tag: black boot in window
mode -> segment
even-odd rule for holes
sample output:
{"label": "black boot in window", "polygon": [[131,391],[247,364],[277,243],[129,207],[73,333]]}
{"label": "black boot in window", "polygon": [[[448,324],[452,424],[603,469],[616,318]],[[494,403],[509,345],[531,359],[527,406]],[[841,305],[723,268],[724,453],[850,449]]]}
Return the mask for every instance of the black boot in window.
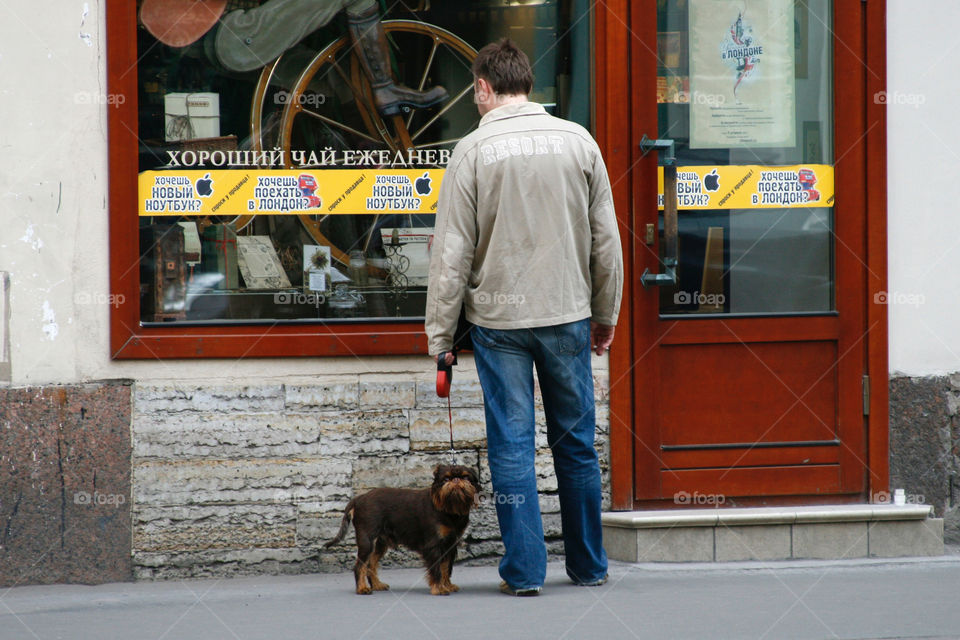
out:
{"label": "black boot in window", "polygon": [[448,93],[443,87],[437,86],[423,92],[411,89],[395,81],[390,66],[390,54],[385,32],[381,22],[378,8],[376,7],[356,16],[348,15],[349,29],[352,40],[358,51],[358,56],[371,83],[377,108],[383,116],[399,115],[401,106],[416,108],[424,108],[437,104],[448,97]]}

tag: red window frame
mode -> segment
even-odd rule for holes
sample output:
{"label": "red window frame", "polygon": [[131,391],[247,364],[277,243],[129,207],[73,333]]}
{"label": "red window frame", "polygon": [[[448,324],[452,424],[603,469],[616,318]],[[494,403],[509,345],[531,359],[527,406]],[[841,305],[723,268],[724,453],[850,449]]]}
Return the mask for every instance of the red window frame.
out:
{"label": "red window frame", "polygon": [[365,323],[331,325],[299,324],[143,327],[140,322],[139,297],[139,251],[137,205],[138,127],[137,26],[136,3],[129,0],[106,0],[107,43],[107,80],[109,94],[125,97],[108,108],[110,289],[112,294],[126,303],[110,307],[110,353],[112,359],[221,358],[307,356],[346,356],[427,354],[427,344],[423,322]]}

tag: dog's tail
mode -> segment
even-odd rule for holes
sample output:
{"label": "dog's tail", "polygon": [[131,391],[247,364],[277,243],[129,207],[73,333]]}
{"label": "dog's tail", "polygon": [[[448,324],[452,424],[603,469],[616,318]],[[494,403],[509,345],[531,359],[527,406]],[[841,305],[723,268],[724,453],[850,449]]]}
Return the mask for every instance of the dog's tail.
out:
{"label": "dog's tail", "polygon": [[353,514],[354,500],[351,500],[346,506],[345,511],[340,528],[336,536],[331,540],[324,544],[324,548],[328,548],[340,542],[346,536]]}

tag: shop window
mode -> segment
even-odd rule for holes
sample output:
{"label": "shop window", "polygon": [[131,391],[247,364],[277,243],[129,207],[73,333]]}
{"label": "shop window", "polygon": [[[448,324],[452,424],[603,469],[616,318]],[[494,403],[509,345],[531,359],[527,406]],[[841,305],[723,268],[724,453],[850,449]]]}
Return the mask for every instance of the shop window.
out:
{"label": "shop window", "polygon": [[[139,303],[114,310],[114,357],[242,355],[256,326],[326,336],[326,344],[307,346],[299,353],[357,353],[357,340],[404,334],[404,341],[381,339],[372,352],[420,352],[428,265],[438,193],[447,159],[456,142],[478,125],[469,66],[479,47],[504,35],[515,39],[535,64],[536,82],[532,98],[555,114],[590,127],[590,14],[586,0],[433,2],[408,0],[389,4],[372,0],[138,0],[135,10],[119,0],[108,4],[110,91],[137,95],[110,114],[113,287]],[[163,338],[164,349],[141,348],[150,337]],[[279,355],[262,346],[254,355]]]}

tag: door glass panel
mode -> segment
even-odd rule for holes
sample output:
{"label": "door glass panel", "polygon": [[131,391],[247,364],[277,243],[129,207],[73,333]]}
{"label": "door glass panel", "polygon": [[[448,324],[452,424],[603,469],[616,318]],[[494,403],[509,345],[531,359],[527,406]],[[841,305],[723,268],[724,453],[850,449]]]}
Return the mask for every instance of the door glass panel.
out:
{"label": "door glass panel", "polygon": [[[660,311],[661,315],[829,313],[835,309],[834,264],[833,103],[832,0],[658,0],[658,138],[674,140],[678,173],[678,284],[661,288]],[[661,260],[663,256],[663,218],[660,214]]]}

